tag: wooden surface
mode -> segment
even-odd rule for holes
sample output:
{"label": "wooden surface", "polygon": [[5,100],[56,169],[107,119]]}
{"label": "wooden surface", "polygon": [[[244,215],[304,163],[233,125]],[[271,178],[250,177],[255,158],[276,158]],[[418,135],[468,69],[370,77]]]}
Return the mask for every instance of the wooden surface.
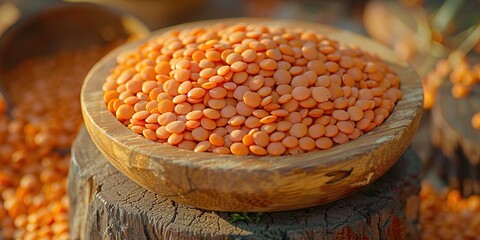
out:
{"label": "wooden surface", "polygon": [[448,181],[450,186],[459,188],[465,195],[476,194],[480,194],[480,131],[473,128],[471,124],[472,115],[480,111],[480,86],[476,86],[468,97],[461,99],[455,99],[450,93],[451,84],[447,83],[439,91],[436,104],[432,112],[433,127],[432,132],[432,143],[439,151],[435,157],[440,165],[441,173]]}
{"label": "wooden surface", "polygon": [[83,128],[74,144],[72,151],[72,159],[68,180],[68,193],[71,205],[70,218],[71,239],[251,239],[418,239],[417,225],[420,161],[412,150],[408,150],[390,171],[376,182],[360,191],[341,200],[321,206],[292,211],[264,213],[260,216],[258,223],[237,222],[230,223],[233,213],[205,211],[179,204],[149,191],[130,180],[109,164],[95,146]]}
{"label": "wooden surface", "polygon": [[[404,95],[387,120],[373,131],[355,140],[328,150],[313,152],[296,156],[268,157],[221,155],[210,153],[197,153],[152,142],[124,127],[107,109],[103,101],[102,85],[107,75],[115,64],[115,58],[120,52],[137,47],[141,42],[126,45],[108,55],[94,67],[87,77],[81,95],[82,109],[86,126],[96,145],[111,163],[123,173],[136,182],[154,192],[179,202],[205,209],[231,211],[276,211],[308,207],[336,200],[359,188],[367,185],[381,176],[397,161],[410,143],[420,120],[423,98],[421,86],[418,76],[411,67],[397,59],[392,52],[385,47],[364,37],[318,24],[288,20],[230,19],[193,23],[174,27],[183,28],[220,22],[233,23],[242,21],[261,22],[267,25],[280,25],[286,27],[299,27],[316,31],[333,39],[355,44],[368,51],[375,52],[395,69],[401,80],[401,85]],[[168,28],[153,33],[157,35],[172,29]]]}

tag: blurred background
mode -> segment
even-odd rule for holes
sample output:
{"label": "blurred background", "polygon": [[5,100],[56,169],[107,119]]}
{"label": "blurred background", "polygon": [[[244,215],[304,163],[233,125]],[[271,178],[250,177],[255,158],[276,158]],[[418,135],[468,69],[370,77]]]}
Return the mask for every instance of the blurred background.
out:
{"label": "blurred background", "polygon": [[[480,72],[480,0],[301,0],[297,1],[279,0],[94,0],[85,1],[70,0],[66,2],[89,2],[105,6],[115,10],[132,14],[153,31],[164,27],[186,22],[209,19],[235,17],[256,17],[304,20],[327,24],[368,36],[390,47],[399,57],[412,64],[422,80],[425,96],[423,120],[412,145],[423,161],[425,182],[422,191],[420,213],[425,215],[420,218],[420,224],[429,231],[424,231],[423,238],[439,239],[440,235],[447,239],[452,236],[462,239],[475,239],[469,236],[480,236],[480,229],[474,227],[480,225],[480,200],[476,194],[480,193],[480,169],[478,165],[479,159],[471,160],[467,151],[463,159],[456,159],[447,152],[443,152],[444,144],[439,138],[449,138],[449,135],[435,134],[433,117],[430,109],[435,107],[440,88],[445,88],[455,101],[472,102],[464,119],[458,119],[474,137],[474,142],[480,143],[480,98],[479,94]],[[0,34],[20,19],[26,17],[63,2],[58,0],[0,0]],[[478,185],[467,192],[463,186],[465,173],[454,172],[446,173],[446,163],[437,159],[448,159],[454,161],[464,161],[467,169],[474,169],[473,182]],[[477,159],[480,145],[473,145],[472,155]],[[450,229],[455,234],[451,235],[443,233],[444,229]],[[466,226],[456,226],[462,222],[472,222]],[[458,207],[473,204],[474,208]],[[465,229],[478,229],[469,233]],[[463,209],[469,210],[468,215]],[[440,213],[433,216],[433,212]]]}

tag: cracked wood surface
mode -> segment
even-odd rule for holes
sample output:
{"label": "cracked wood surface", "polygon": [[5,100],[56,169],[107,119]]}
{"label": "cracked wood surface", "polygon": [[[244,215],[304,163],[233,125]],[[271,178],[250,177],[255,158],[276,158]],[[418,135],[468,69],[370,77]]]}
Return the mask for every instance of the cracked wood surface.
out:
{"label": "cracked wood surface", "polygon": [[73,239],[416,239],[417,209],[418,203],[420,159],[409,149],[387,174],[371,185],[343,199],[321,206],[291,211],[263,213],[258,223],[248,223],[244,222],[230,223],[232,213],[205,211],[179,204],[143,188],[126,177],[111,165],[106,160],[96,148],[84,128],[80,133],[72,149],[72,159],[68,182],[68,192],[71,204],[71,235]]}

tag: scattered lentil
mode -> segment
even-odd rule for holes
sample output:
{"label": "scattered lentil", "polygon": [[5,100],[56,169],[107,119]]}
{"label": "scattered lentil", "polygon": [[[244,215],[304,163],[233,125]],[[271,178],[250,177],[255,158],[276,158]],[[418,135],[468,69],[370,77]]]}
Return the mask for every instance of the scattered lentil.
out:
{"label": "scattered lentil", "polygon": [[477,195],[473,195],[467,198],[462,197],[459,190],[447,188],[440,190],[435,189],[428,181],[423,181],[420,194],[419,220],[421,228],[421,238],[426,240],[433,239],[477,239],[480,233],[480,197]]}
{"label": "scattered lentil", "polygon": [[[28,59],[15,67],[4,76],[13,81],[5,81],[6,87],[12,102],[12,118],[7,117],[4,107],[0,109],[0,239],[69,239],[69,231],[68,218],[69,204],[66,193],[66,180],[70,158],[69,153],[60,153],[54,149],[69,149],[82,123],[80,105],[78,101],[82,82],[88,71],[107,49],[94,48],[87,50],[61,53],[55,56]],[[141,100],[129,101],[126,105],[127,98],[119,101],[120,93],[111,89],[104,99],[109,102],[109,109],[118,111],[118,119],[143,121],[148,113],[145,109],[146,102],[140,104]],[[129,81],[133,76],[132,70],[126,70],[116,79],[109,79],[106,85],[115,86],[119,81],[124,83],[122,89],[132,93],[124,95],[136,98],[133,94],[154,89],[157,85],[146,84],[141,81]],[[152,67],[146,67],[141,70],[140,76],[150,80],[154,75]],[[151,132],[147,131],[145,137],[152,139]]]}

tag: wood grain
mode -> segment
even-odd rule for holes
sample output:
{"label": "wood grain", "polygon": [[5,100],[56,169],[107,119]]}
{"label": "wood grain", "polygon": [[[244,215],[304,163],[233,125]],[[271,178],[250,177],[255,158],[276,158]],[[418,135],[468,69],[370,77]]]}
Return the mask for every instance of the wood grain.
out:
{"label": "wood grain", "polygon": [[373,184],[341,200],[322,206],[292,211],[265,213],[261,215],[258,223],[237,222],[231,223],[232,213],[205,211],[177,203],[146,190],[126,177],[111,165],[96,148],[84,128],[77,138],[72,149],[72,158],[68,180],[68,193],[71,204],[70,230],[72,239],[327,239],[418,239],[418,195],[420,188],[420,161],[413,151],[407,150],[401,159],[383,176]]}
{"label": "wood grain", "polygon": [[[373,182],[386,172],[400,157],[410,143],[420,120],[423,97],[420,81],[413,69],[405,63],[397,59],[389,49],[364,37],[318,24],[291,20],[245,19],[222,19],[180,25],[156,31],[154,35],[161,34],[173,28],[186,28],[221,22],[230,23],[243,22],[260,22],[267,25],[280,25],[286,27],[299,27],[316,31],[343,42],[356,44],[365,50],[376,53],[396,70],[401,80],[401,88],[404,94],[388,119],[380,126],[356,140],[327,150],[292,156],[268,157],[221,155],[210,153],[197,153],[152,142],[124,127],[107,109],[102,99],[102,85],[107,75],[114,65],[116,56],[123,51],[136,48],[142,41],[123,46],[105,57],[91,71],[87,77],[81,93],[81,103],[86,127],[98,148],[114,166],[134,181],[154,192],[179,202],[204,209],[230,211],[277,211],[309,207],[333,201]],[[337,181],[332,181],[338,171],[349,171],[349,175]]]}

